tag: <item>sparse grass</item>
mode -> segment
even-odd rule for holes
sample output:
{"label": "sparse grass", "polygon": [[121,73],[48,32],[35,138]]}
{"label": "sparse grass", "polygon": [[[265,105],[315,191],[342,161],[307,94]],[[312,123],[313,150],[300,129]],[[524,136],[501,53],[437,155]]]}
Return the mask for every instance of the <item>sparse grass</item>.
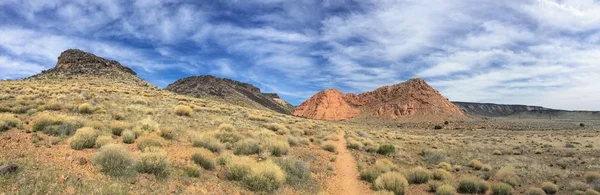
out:
{"label": "sparse grass", "polygon": [[544,191],[545,193],[550,194],[555,194],[557,193],[559,189],[558,185],[555,184],[551,182],[543,182],[541,185],[541,187]]}
{"label": "sparse grass", "polygon": [[474,194],[485,194],[488,190],[489,188],[487,184],[484,180],[478,178],[472,177],[468,177],[460,180],[458,184],[457,191],[457,192],[461,193]]}
{"label": "sparse grass", "polygon": [[95,142],[96,148],[100,148],[104,146],[105,145],[110,144],[115,142],[113,138],[110,136],[98,136]]}
{"label": "sparse grass", "polygon": [[499,182],[501,183],[496,183],[492,184],[491,189],[491,194],[494,195],[512,195],[514,190],[513,190],[512,186],[509,185],[504,183]]}
{"label": "sparse grass", "polygon": [[168,175],[168,161],[166,152],[160,148],[154,147],[147,147],[139,157],[139,160],[136,162],[135,167],[138,172],[143,173],[153,174],[159,177],[162,177]]}
{"label": "sparse grass", "polygon": [[218,130],[223,131],[225,131],[230,132],[234,130],[234,126],[228,123],[223,123],[218,126]]}
{"label": "sparse grass", "polygon": [[73,137],[70,140],[70,145],[72,149],[79,150],[86,148],[91,148],[93,147],[98,136],[98,132],[94,129],[89,127],[85,127],[77,130]]}
{"label": "sparse grass", "polygon": [[161,138],[155,135],[146,135],[139,137],[137,140],[137,148],[141,151],[145,151],[146,148],[153,147],[162,147]]}
{"label": "sparse grass", "polygon": [[221,152],[221,150],[223,150],[225,146],[217,139],[208,134],[194,134],[196,135],[192,135],[191,140],[193,146],[196,147],[202,147],[207,149],[213,152]]}
{"label": "sparse grass", "polygon": [[400,173],[396,172],[389,172],[381,175],[374,181],[374,188],[377,190],[385,190],[393,192],[397,195],[404,195],[408,187],[408,182]]}
{"label": "sparse grass", "polygon": [[514,170],[514,168],[510,167],[504,167],[502,168],[496,172],[495,176],[494,176],[496,180],[497,180],[510,185],[514,187],[515,186],[517,186],[518,182],[518,177]]}
{"label": "sparse grass", "polygon": [[122,132],[123,143],[130,144],[134,143],[135,139],[136,141],[136,136],[134,132],[130,130],[124,130],[126,131]]}
{"label": "sparse grass", "polygon": [[134,161],[130,153],[127,148],[122,145],[116,144],[107,144],[100,148],[98,152],[95,155],[93,159],[94,164],[99,167],[100,171],[112,176],[121,176],[127,173],[131,167]]}
{"label": "sparse grass", "polygon": [[404,174],[406,178],[410,184],[420,184],[427,183],[432,176],[432,172],[422,167],[418,166],[409,170]]}
{"label": "sparse grass", "polygon": [[191,107],[183,105],[178,105],[174,107],[174,113],[180,116],[189,116],[191,115],[193,111]]}
{"label": "sparse grass", "polygon": [[585,191],[589,188],[588,184],[585,183],[580,181],[574,181],[570,183],[569,182],[568,190],[572,192],[579,191]]}
{"label": "sparse grass", "polygon": [[215,167],[215,158],[212,152],[208,150],[203,148],[199,148],[198,151],[193,154],[192,154],[191,158],[194,163],[198,165],[207,170],[213,170]]}
{"label": "sparse grass", "polygon": [[32,131],[35,132],[41,131],[47,134],[55,136],[69,136],[74,134],[77,129],[84,127],[86,121],[75,117],[68,117],[61,115],[52,115],[48,113],[41,113],[35,117],[32,126]]}

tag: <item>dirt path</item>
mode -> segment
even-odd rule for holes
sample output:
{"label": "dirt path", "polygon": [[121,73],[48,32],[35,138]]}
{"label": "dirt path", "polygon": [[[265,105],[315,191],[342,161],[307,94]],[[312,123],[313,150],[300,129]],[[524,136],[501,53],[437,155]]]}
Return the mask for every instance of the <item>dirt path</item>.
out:
{"label": "dirt path", "polygon": [[340,140],[336,142],[337,146],[338,152],[334,166],[334,174],[335,174],[328,184],[327,187],[327,193],[335,195],[356,195],[373,194],[368,185],[363,182],[359,179],[360,175],[357,169],[356,161],[346,147],[346,141],[344,137],[345,133],[344,131],[339,131],[338,134]]}

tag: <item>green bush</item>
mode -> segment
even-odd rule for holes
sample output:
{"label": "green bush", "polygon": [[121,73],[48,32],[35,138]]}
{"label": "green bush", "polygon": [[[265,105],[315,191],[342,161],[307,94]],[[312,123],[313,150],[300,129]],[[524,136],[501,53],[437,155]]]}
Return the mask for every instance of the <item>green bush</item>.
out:
{"label": "green bush", "polygon": [[382,155],[387,155],[395,153],[395,146],[390,144],[384,144],[380,145],[377,151],[377,153],[378,153]]}
{"label": "green bush", "polygon": [[126,173],[128,169],[132,166],[133,162],[134,161],[126,147],[118,144],[107,144],[100,148],[98,152],[95,155],[93,159],[94,164],[98,166],[102,172],[112,176],[120,176]]}
{"label": "green bush", "polygon": [[260,151],[259,142],[256,140],[252,138],[246,138],[236,142],[233,146],[233,148],[234,154],[239,155],[245,155],[258,154]]}
{"label": "green bush", "polygon": [[540,185],[543,187],[541,187],[544,191],[545,192],[548,194],[556,194],[558,192],[559,188],[557,185],[551,182],[544,182]]}
{"label": "green bush", "polygon": [[79,150],[86,148],[92,148],[95,144],[96,138],[97,140],[98,132],[94,129],[89,127],[85,127],[77,130],[73,137],[70,140],[70,145],[72,149]]}
{"label": "green bush", "polygon": [[448,184],[444,184],[444,185],[439,186],[436,191],[435,195],[454,195],[456,192],[455,188],[452,186]]}
{"label": "green bush", "polygon": [[98,136],[95,142],[96,148],[100,148],[104,146],[105,145],[109,144],[114,143],[114,139],[110,136]]}
{"label": "green bush", "polygon": [[305,183],[310,180],[311,175],[310,168],[310,164],[306,162],[303,161],[290,158],[276,158],[274,161],[275,165],[276,164],[285,171],[287,178],[286,176],[286,180],[289,184],[296,185],[297,185]]}
{"label": "green bush", "polygon": [[475,194],[484,194],[488,191],[488,187],[486,182],[483,180],[476,178],[472,177],[468,177],[460,180],[458,185],[457,190],[460,193]]}
{"label": "green bush", "polygon": [[166,152],[160,148],[154,147],[146,147],[141,155],[135,165],[137,172],[144,173],[153,174],[160,177],[165,176],[169,173],[167,169],[168,165],[168,161]]}
{"label": "green bush", "polygon": [[202,148],[201,147],[198,151],[193,154],[191,158],[193,162],[205,169],[208,170],[213,170],[215,167],[215,160],[214,156],[212,152],[206,149]]}
{"label": "green bush", "polygon": [[406,172],[406,175],[405,173],[406,178],[410,184],[418,184],[427,183],[432,176],[432,172],[420,166],[418,167],[413,168]]}
{"label": "green bush", "polygon": [[331,143],[327,143],[323,145],[322,148],[327,151],[332,152],[337,152],[337,147],[333,144]]}
{"label": "green bush", "polygon": [[514,190],[513,190],[512,186],[504,183],[493,183],[491,187],[492,195],[512,195]]}
{"label": "green bush", "polygon": [[396,172],[389,172],[381,175],[375,180],[374,185],[375,189],[378,190],[386,190],[394,192],[397,195],[403,195],[407,189],[408,187],[408,182],[400,173]]}
{"label": "green bush", "polygon": [[135,139],[136,141],[136,136],[134,132],[130,130],[124,130],[126,131],[122,132],[123,143],[130,144],[134,143]]}
{"label": "green bush", "polygon": [[545,191],[543,189],[535,187],[531,187],[523,194],[528,195],[546,195]]}
{"label": "green bush", "polygon": [[195,147],[202,147],[207,149],[213,152],[221,152],[221,151],[224,147],[224,145],[217,139],[207,134],[198,134],[200,135],[195,135],[191,137],[192,145]]}
{"label": "green bush", "polygon": [[144,136],[143,136],[138,139],[137,140],[137,148],[142,151],[143,151],[147,148],[152,147],[162,147],[161,138],[157,136],[153,135],[146,135]]}

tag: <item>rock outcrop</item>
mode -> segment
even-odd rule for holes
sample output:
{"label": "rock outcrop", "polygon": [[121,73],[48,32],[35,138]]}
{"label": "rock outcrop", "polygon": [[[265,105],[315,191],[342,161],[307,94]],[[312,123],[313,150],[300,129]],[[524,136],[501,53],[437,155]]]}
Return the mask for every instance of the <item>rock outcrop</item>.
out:
{"label": "rock outcrop", "polygon": [[418,120],[443,120],[447,118],[465,116],[464,112],[445,98],[436,90],[427,84],[423,79],[418,78],[416,79],[411,79],[405,82],[390,86],[384,86],[373,91],[360,94],[344,94],[336,90],[330,89],[320,92],[302,104],[294,110],[293,115],[316,119],[335,120],[342,120],[352,118],[356,116],[361,116],[394,119],[407,118]]}
{"label": "rock outcrop", "polygon": [[286,114],[290,114],[294,107],[280,98],[277,94],[271,93],[262,93],[260,89],[250,84],[224,78],[220,78],[209,75],[202,76],[193,76],[181,79],[169,85],[164,89],[166,90],[185,95],[201,98],[208,98],[220,100],[237,105],[255,108],[265,108]]}
{"label": "rock outcrop", "polygon": [[489,103],[485,103],[463,102],[452,102],[458,106],[465,111],[470,115],[478,116],[495,117],[503,117],[517,114],[526,112],[537,111],[549,111],[554,109],[545,108],[540,106],[516,105],[497,104]]}

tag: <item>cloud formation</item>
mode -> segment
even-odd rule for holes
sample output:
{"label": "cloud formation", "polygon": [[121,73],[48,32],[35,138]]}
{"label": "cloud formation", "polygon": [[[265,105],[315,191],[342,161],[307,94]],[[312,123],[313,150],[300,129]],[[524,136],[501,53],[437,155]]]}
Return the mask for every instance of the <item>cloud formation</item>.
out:
{"label": "cloud formation", "polygon": [[164,86],[182,77],[203,74],[211,74],[253,83],[265,91],[279,93],[288,101],[298,104],[316,92],[328,88],[338,88],[345,92],[359,93],[385,85],[390,85],[415,77],[422,77],[451,100],[538,105],[555,108],[586,110],[600,110],[600,35],[600,3],[593,0],[531,0],[487,1],[463,0],[454,1],[380,0],[358,1],[349,0],[307,1],[257,0],[251,1],[211,1],[201,2],[181,0],[93,1],[65,1],[7,0],[0,3],[0,79],[26,77],[53,66],[60,52],[69,48],[80,48],[101,56],[117,60],[137,71],[141,77],[160,86]]}

